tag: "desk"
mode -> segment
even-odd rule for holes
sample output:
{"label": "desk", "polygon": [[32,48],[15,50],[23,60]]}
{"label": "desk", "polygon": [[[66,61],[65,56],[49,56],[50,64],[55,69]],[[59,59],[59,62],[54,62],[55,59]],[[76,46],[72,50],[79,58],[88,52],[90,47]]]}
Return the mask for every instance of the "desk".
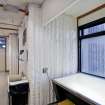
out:
{"label": "desk", "polygon": [[[57,89],[56,92],[58,94],[57,98],[60,99],[67,98],[64,96],[67,96],[68,99],[68,96],[70,96],[69,98],[75,102],[75,100],[77,104],[80,105],[105,105],[105,79],[96,77],[95,76],[91,76],[86,74],[80,73],[76,73],[78,74],[74,74],[70,76],[62,78],[60,78],[53,80],[54,86]],[[82,102],[81,104],[77,102]],[[61,98],[60,96],[61,94]],[[66,92],[66,95],[65,94]]]}

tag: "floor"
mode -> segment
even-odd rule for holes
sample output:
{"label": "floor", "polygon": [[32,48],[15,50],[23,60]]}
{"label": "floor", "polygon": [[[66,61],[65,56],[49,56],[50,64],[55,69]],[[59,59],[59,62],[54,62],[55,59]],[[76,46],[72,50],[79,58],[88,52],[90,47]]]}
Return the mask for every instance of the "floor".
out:
{"label": "floor", "polygon": [[0,105],[8,105],[8,85],[7,74],[3,72],[0,72]]}

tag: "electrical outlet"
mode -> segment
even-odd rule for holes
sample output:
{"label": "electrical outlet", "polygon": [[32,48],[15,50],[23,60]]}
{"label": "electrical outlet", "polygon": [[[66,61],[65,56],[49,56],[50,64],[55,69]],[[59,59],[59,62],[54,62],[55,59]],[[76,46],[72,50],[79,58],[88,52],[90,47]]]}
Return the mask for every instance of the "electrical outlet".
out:
{"label": "electrical outlet", "polygon": [[48,72],[48,68],[46,67],[44,68],[43,69],[43,73],[47,73]]}

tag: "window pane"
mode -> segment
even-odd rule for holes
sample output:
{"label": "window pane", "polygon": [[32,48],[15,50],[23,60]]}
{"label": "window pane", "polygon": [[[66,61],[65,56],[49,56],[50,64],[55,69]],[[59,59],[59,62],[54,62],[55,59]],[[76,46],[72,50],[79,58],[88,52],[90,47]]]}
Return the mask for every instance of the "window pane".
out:
{"label": "window pane", "polygon": [[87,35],[99,32],[104,31],[105,31],[105,23],[102,24],[88,28],[84,29],[84,35]]}
{"label": "window pane", "polygon": [[0,48],[5,48],[6,46],[6,39],[4,38],[0,38]]}
{"label": "window pane", "polygon": [[81,68],[82,72],[86,72],[87,73],[96,75],[100,76],[105,77],[105,36],[99,36],[101,37],[97,37],[85,39],[84,38],[81,42]]}

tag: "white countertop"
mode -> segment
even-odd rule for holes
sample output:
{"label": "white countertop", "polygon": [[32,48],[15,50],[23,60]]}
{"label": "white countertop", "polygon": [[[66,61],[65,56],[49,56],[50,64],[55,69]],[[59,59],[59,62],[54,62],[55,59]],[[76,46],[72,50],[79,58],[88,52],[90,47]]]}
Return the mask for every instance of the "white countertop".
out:
{"label": "white countertop", "polygon": [[69,89],[75,92],[76,92],[81,95],[88,98],[89,99],[95,102],[100,105],[105,105],[105,79],[96,77],[95,76],[91,76],[86,74],[80,73],[76,73],[78,74],[74,74],[70,76],[62,78],[55,79],[54,81],[60,85],[66,88],[67,89]]}
{"label": "white countertop", "polygon": [[21,80],[19,81],[9,82],[9,86],[12,86],[24,83],[28,83],[30,81],[26,80]]}

